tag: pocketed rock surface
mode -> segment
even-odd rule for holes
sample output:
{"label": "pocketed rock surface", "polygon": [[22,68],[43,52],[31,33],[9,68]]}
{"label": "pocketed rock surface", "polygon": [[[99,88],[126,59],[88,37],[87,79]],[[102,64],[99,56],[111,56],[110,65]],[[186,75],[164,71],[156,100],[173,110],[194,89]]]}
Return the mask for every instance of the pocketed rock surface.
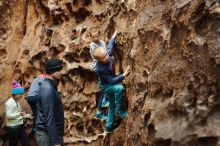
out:
{"label": "pocketed rock surface", "polygon": [[[4,103],[10,95],[10,83],[13,78],[14,74],[19,74],[19,81],[27,90],[34,78],[43,72],[45,61],[53,57],[63,60],[65,73],[62,77],[59,86],[65,111],[65,134],[64,141],[66,146],[83,146],[87,145],[94,146],[180,146],[220,146],[220,72],[220,19],[217,8],[211,12],[211,8],[216,6],[216,2],[209,0],[109,0],[48,0],[56,3],[52,7],[47,0],[0,0],[0,96],[0,108],[0,123],[1,127],[0,138],[0,144],[6,145],[5,138],[5,127]],[[114,55],[116,62],[117,74],[123,73],[127,66],[131,65],[131,74],[125,79],[126,91],[125,98],[128,102],[128,111],[129,115],[111,135],[103,135],[104,123],[94,118],[96,110],[96,101],[100,94],[95,73],[88,69],[92,61],[89,52],[89,30],[94,27],[101,29],[101,39],[110,38],[114,31],[118,30]],[[24,99],[20,99],[25,111],[30,112],[30,108]],[[26,127],[30,134],[31,123]],[[36,145],[31,135],[32,145]]]}

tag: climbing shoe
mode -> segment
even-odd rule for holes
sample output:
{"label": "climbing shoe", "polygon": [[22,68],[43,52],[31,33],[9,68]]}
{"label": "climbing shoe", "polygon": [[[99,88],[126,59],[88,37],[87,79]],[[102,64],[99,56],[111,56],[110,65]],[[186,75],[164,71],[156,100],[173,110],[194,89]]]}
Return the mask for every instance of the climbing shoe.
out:
{"label": "climbing shoe", "polygon": [[97,111],[95,114],[95,118],[98,119],[102,120],[103,121],[107,121],[107,117],[108,118],[103,112]]}
{"label": "climbing shoe", "polygon": [[128,116],[128,112],[124,111],[118,111],[120,112],[116,112],[116,116],[117,116],[124,119]]}
{"label": "climbing shoe", "polygon": [[109,107],[109,101],[105,98],[103,98],[101,107]]}

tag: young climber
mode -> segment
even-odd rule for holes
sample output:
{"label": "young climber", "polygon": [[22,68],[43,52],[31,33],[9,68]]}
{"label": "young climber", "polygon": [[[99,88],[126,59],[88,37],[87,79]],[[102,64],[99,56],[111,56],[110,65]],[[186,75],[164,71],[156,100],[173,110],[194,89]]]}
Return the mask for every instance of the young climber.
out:
{"label": "young climber", "polygon": [[12,83],[12,89],[11,91],[12,97],[11,97],[7,100],[5,104],[6,116],[7,121],[6,128],[9,140],[9,146],[17,146],[18,141],[19,139],[22,145],[23,146],[29,146],[29,141],[27,135],[25,131],[24,122],[23,118],[31,118],[31,115],[26,113],[22,111],[21,104],[20,106],[19,99],[23,96],[21,95],[25,92],[24,89],[17,81],[13,80]]}
{"label": "young climber", "polygon": [[[91,65],[91,70],[94,71],[95,71],[95,68],[97,61],[94,56],[93,56],[91,52],[96,48],[98,47],[102,47],[106,49],[106,45],[104,41],[100,39],[100,31],[94,30],[90,32],[90,36],[92,41],[90,44],[90,53],[93,60],[92,64]],[[103,120],[107,120],[107,116],[105,116],[103,107],[107,107],[109,106],[109,102],[107,98],[106,97],[107,95],[103,93],[102,92],[98,100],[97,107],[98,111],[96,112],[95,117],[100,119]],[[115,38],[117,33],[117,32],[116,30],[115,32],[110,40],[109,39],[108,47],[114,47]]]}
{"label": "young climber", "polygon": [[28,91],[26,99],[30,106],[32,110],[33,116],[34,116],[33,119],[33,131],[34,133],[36,129],[35,125],[36,126],[37,109],[37,106],[36,105],[39,97],[40,87],[41,82],[46,78],[46,74],[43,74],[39,75],[39,77],[35,78],[32,83],[29,89],[29,93]]}
{"label": "young climber", "polygon": [[101,31],[92,29],[89,33],[91,39],[90,48],[90,53],[93,60],[91,66],[91,70],[94,71],[95,71],[95,66],[97,62],[97,61],[94,56],[93,56],[91,52],[96,48],[98,47],[102,47],[106,49],[106,43],[102,40],[100,38],[100,32]]}
{"label": "young climber", "polygon": [[123,110],[123,105],[122,100],[125,88],[120,84],[123,79],[129,74],[130,70],[130,66],[127,67],[124,73],[118,76],[116,76],[115,71],[115,66],[113,54],[113,46],[109,45],[106,51],[103,47],[99,47],[92,50],[92,54],[95,58],[97,60],[96,67],[95,65],[96,72],[99,78],[99,82],[101,89],[103,93],[108,95],[109,101],[110,103],[108,113],[108,117],[106,125],[105,132],[109,133],[113,131],[115,127],[113,127],[115,115],[120,117],[121,118],[126,118],[128,114],[127,112]]}

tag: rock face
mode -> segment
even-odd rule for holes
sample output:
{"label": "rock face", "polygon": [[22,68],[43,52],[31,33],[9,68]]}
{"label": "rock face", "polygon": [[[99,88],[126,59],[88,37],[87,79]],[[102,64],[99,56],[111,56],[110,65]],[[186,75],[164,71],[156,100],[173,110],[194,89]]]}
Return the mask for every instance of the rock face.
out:
{"label": "rock face", "polygon": [[[198,146],[220,146],[220,81],[220,47],[220,19],[218,15],[218,2],[209,0],[124,0],[20,0],[0,0],[0,7],[0,90],[0,107],[4,109],[4,103],[10,95],[10,82],[15,74],[19,74],[19,82],[27,89],[34,77],[43,72],[45,60],[54,57],[64,60],[66,73],[62,78],[59,85],[65,110],[65,145],[72,146],[90,145],[133,146],[185,146],[189,145]],[[104,123],[93,118],[96,110],[96,100],[100,94],[95,73],[91,72],[89,68],[92,61],[89,52],[89,30],[94,27],[100,28],[102,40],[106,37],[110,38],[116,28],[119,32],[116,42],[115,55],[118,74],[123,72],[128,64],[132,67],[131,74],[125,79],[129,117],[110,135],[103,135]],[[0,122],[2,127],[0,133],[1,139],[5,139],[4,128],[4,110],[1,110]],[[23,99],[23,109],[30,110]],[[0,140],[0,145],[4,141]],[[212,11],[208,11],[213,7]]]}

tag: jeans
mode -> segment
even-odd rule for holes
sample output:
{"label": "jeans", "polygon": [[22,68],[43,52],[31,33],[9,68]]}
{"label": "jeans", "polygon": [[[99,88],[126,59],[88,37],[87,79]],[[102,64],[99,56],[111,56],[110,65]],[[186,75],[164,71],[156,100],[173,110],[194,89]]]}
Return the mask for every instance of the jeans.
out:
{"label": "jeans", "polygon": [[100,111],[104,112],[104,107],[103,109],[102,104],[104,97],[107,101],[108,99],[107,93],[106,95],[104,92],[101,92],[101,96],[100,94],[97,104],[97,109]]}
{"label": "jeans", "polygon": [[111,84],[106,84],[101,87],[103,93],[104,91],[106,95],[107,94],[108,94],[109,100],[109,104],[108,117],[106,125],[106,127],[111,128],[112,128],[112,127],[114,123],[115,116],[115,112],[121,112],[123,109],[123,101],[122,97],[123,99],[124,90],[125,90],[123,86],[120,84],[113,85]]}
{"label": "jeans", "polygon": [[[45,131],[41,131],[37,130],[36,133],[36,138],[38,145],[39,146],[52,146],[52,144],[51,144],[49,136],[47,132]],[[62,139],[64,138],[62,137],[58,137]],[[63,143],[60,145],[63,146]]]}
{"label": "jeans", "polygon": [[19,139],[22,145],[23,146],[30,146],[29,143],[28,137],[25,131],[25,128],[23,124],[22,125],[14,126],[8,126],[6,127],[7,133],[9,140],[9,146],[17,146],[18,142]]}
{"label": "jeans", "polygon": [[38,146],[51,146],[50,142],[49,137],[46,131],[36,131],[36,140],[38,144]]}

